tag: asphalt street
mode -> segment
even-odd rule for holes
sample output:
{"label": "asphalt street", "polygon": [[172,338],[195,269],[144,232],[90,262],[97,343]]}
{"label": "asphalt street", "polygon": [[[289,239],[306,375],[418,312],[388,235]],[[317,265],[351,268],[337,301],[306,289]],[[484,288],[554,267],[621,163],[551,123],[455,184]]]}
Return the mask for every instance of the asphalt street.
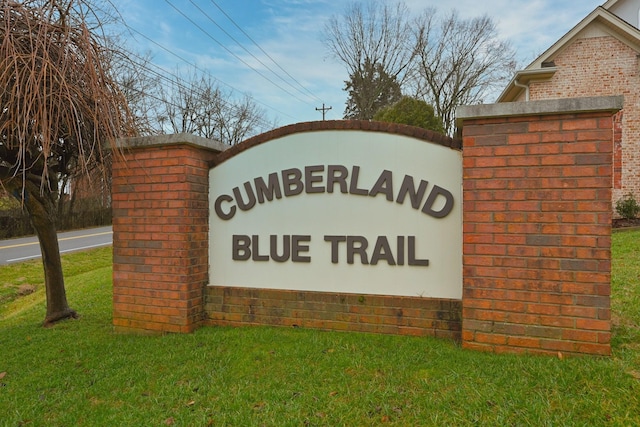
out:
{"label": "asphalt street", "polygon": [[[105,227],[86,229],[60,233],[58,235],[59,244],[61,253],[65,253],[85,250],[100,247],[107,246],[112,244],[112,226]],[[0,265],[4,265],[41,257],[40,247],[36,236],[5,240],[0,240]]]}

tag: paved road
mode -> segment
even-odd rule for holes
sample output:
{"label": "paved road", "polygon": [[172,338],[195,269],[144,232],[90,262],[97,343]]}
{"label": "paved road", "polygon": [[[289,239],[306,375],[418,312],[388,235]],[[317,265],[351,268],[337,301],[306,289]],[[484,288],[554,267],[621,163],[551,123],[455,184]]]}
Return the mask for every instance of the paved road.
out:
{"label": "paved road", "polygon": [[[104,227],[72,231],[70,232],[59,233],[58,237],[61,253],[71,252],[112,245],[112,227]],[[0,265],[13,263],[41,257],[40,247],[36,237],[21,238],[6,240],[0,240]]]}

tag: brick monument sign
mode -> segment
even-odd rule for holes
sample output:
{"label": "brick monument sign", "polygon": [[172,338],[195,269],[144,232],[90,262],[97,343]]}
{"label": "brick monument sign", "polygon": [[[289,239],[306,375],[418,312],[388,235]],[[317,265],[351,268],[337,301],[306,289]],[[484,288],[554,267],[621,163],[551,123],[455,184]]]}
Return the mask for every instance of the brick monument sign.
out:
{"label": "brick monument sign", "polygon": [[354,121],[335,121],[302,123],[277,129],[231,147],[186,134],[121,140],[126,155],[113,169],[114,289],[114,325],[120,331],[189,332],[202,325],[270,325],[442,337],[460,341],[464,347],[488,351],[607,355],[610,351],[610,260],[613,117],[623,102],[618,96],[464,107],[458,113],[462,141],[417,128],[385,123]]}

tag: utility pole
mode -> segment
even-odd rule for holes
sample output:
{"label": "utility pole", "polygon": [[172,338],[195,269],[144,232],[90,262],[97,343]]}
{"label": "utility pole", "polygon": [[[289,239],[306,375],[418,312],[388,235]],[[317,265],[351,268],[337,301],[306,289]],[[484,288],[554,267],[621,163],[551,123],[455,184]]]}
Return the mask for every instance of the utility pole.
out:
{"label": "utility pole", "polygon": [[326,108],[324,102],[322,105],[322,108],[315,108],[317,112],[318,111],[322,111],[322,119],[324,122],[325,118],[325,115],[326,111],[331,110],[332,108],[331,106],[327,107]]}

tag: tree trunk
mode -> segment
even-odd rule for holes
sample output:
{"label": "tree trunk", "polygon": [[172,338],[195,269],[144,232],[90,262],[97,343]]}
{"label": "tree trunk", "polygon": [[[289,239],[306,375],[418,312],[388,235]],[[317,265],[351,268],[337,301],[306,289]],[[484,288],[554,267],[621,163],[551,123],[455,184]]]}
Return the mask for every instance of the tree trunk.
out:
{"label": "tree trunk", "polygon": [[66,297],[65,287],[55,221],[56,210],[54,202],[57,192],[53,191],[41,192],[39,187],[32,182],[27,182],[24,204],[29,213],[30,219],[38,237],[41,249],[44,272],[47,308],[44,326],[49,326],[60,320],[78,317],[77,313],[69,307]]}

